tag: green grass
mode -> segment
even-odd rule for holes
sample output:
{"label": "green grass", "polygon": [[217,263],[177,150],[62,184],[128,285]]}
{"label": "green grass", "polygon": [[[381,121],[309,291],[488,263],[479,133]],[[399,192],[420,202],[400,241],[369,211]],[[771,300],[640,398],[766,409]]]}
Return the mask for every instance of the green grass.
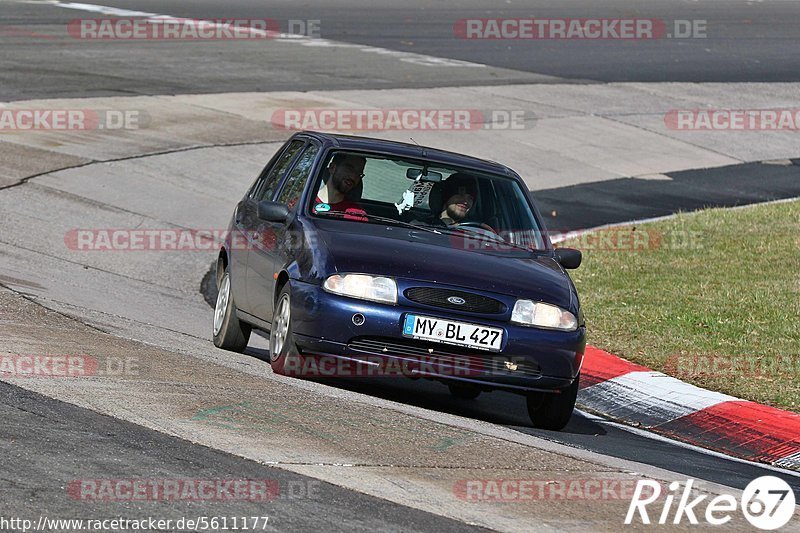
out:
{"label": "green grass", "polygon": [[706,388],[800,413],[800,200],[740,209],[714,209],[682,214],[664,221],[608,230],[606,241],[597,246],[596,234],[563,243],[575,247],[585,252],[582,266],[573,273],[587,320],[589,343],[602,349]]}

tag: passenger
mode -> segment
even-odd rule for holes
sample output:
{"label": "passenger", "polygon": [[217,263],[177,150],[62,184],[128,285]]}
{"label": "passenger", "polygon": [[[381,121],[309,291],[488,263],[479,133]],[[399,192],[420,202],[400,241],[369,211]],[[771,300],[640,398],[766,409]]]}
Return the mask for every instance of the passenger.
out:
{"label": "passenger", "polygon": [[[329,177],[318,193],[315,204],[328,204],[331,211],[341,211],[345,212],[349,209],[363,210],[358,202],[348,197],[352,192],[359,191],[362,185],[363,173],[366,163],[366,158],[354,154],[336,153],[328,167]],[[355,196],[360,197],[360,193]]]}

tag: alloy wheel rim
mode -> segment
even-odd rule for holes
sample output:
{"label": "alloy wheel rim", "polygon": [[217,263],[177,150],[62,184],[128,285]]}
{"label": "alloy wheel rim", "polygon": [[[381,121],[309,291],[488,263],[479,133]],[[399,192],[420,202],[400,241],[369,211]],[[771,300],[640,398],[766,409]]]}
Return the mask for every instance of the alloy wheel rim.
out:
{"label": "alloy wheel rim", "polygon": [[286,295],[279,301],[277,316],[273,330],[270,337],[272,341],[271,357],[274,362],[280,355],[286,342],[288,334],[288,328],[290,320],[290,308],[288,295]]}
{"label": "alloy wheel rim", "polygon": [[228,274],[225,274],[223,278],[222,286],[218,294],[215,309],[213,327],[214,336],[218,336],[222,328],[222,326],[229,303],[230,295],[230,282]]}

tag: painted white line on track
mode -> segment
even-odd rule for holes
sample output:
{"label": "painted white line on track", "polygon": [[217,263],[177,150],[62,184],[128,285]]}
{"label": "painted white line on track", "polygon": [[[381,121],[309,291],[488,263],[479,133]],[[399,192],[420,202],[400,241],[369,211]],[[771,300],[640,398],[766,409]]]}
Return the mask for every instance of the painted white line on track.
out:
{"label": "painted white line on track", "polygon": [[[240,28],[236,31],[246,31],[254,35],[265,36],[269,33],[273,33],[275,42],[291,43],[311,47],[342,48],[351,48],[365,53],[369,53],[396,58],[402,62],[424,66],[441,67],[486,68],[485,64],[388,49],[379,47],[341,42],[295,34],[276,33],[258,29]],[[155,23],[174,20],[178,20],[188,24],[198,24],[211,25],[215,27],[223,27],[228,25],[200,19],[190,19],[166,15],[93,4],[69,2],[61,2],[54,0],[35,1],[31,0],[22,0],[21,3],[51,5],[57,7],[123,17],[144,17]]]}
{"label": "painted white line on track", "polygon": [[103,14],[124,17],[122,16],[137,17],[152,17],[158,14],[139,11],[125,9],[108,6],[103,6],[91,4],[68,2],[61,3],[63,2],[53,1],[55,2],[46,2],[49,4],[69,9],[81,10],[85,11],[96,12]]}

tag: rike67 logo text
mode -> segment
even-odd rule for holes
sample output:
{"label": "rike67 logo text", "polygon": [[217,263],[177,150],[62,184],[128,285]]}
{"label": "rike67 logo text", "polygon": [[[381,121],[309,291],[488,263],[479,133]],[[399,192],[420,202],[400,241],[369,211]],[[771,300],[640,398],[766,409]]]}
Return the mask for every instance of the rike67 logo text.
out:
{"label": "rike67 logo text", "polygon": [[762,476],[750,482],[744,490],[740,502],[733,496],[724,494],[711,498],[705,494],[693,494],[694,480],[687,480],[683,487],[676,481],[669,484],[667,497],[662,497],[662,487],[658,482],[651,480],[638,480],[624,523],[629,524],[640,521],[644,524],[656,523],[663,525],[669,523],[676,524],[687,523],[697,526],[703,518],[705,523],[717,526],[729,523],[739,511],[751,525],[761,530],[775,530],[784,526],[791,520],[795,512],[795,495],[789,484],[776,476]]}

